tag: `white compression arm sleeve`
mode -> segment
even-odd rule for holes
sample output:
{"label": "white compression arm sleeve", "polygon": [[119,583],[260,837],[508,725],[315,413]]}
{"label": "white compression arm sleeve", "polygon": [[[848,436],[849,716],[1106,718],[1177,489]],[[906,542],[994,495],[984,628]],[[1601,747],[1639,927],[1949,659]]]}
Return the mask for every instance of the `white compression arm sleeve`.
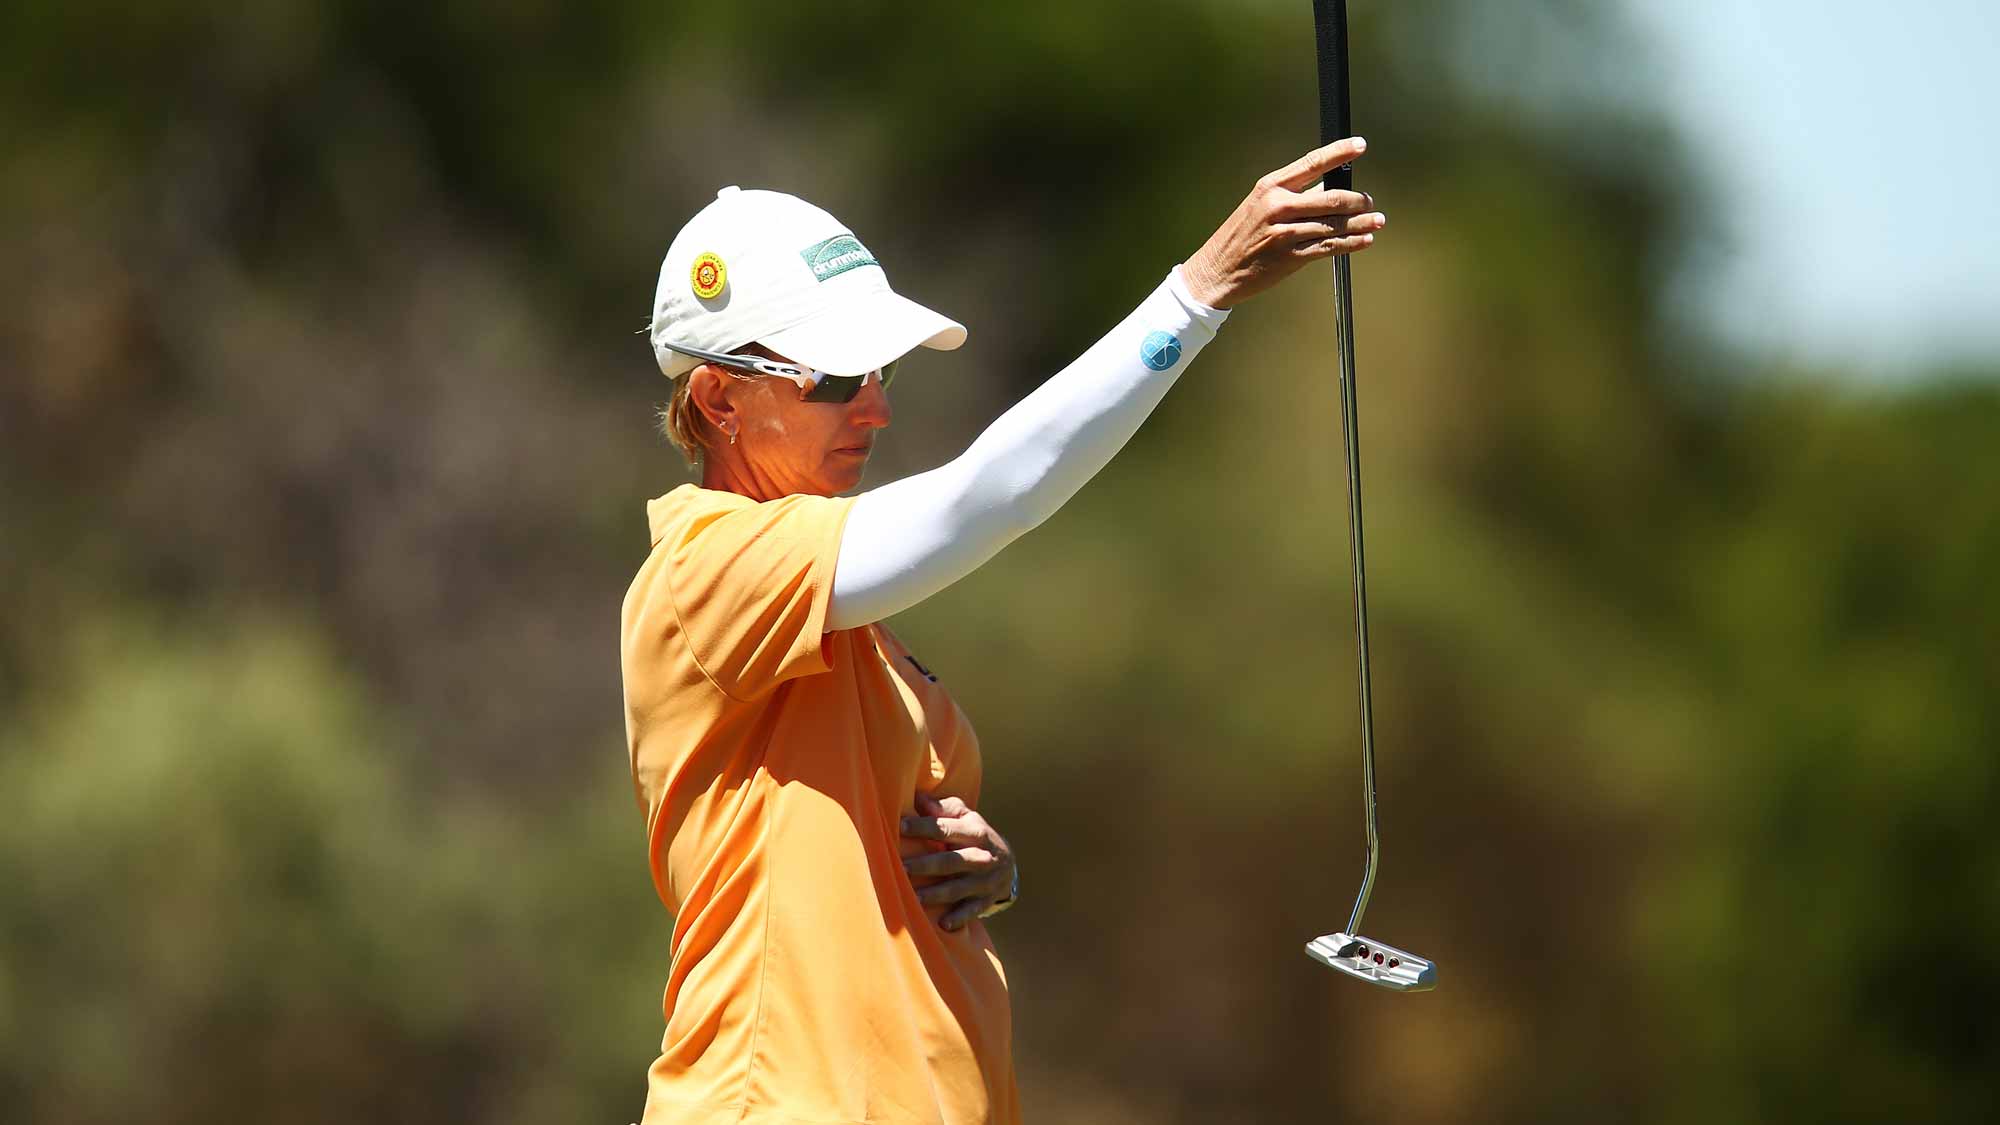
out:
{"label": "white compression arm sleeve", "polygon": [[1051,516],[1122,448],[1228,316],[1193,299],[1177,267],[1130,315],[1086,352],[996,420],[962,455],[939,468],[882,486],[856,498],[843,532],[826,626],[830,631],[863,626],[915,605],[973,571],[1009,543]]}

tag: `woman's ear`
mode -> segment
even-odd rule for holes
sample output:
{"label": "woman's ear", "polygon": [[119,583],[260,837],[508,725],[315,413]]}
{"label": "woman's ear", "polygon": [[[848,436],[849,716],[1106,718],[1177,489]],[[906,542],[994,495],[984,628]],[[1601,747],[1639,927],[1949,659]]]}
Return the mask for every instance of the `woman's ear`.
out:
{"label": "woman's ear", "polygon": [[724,435],[725,440],[736,432],[740,425],[736,406],[727,392],[733,380],[712,364],[700,364],[689,375],[689,394],[691,403],[713,432]]}

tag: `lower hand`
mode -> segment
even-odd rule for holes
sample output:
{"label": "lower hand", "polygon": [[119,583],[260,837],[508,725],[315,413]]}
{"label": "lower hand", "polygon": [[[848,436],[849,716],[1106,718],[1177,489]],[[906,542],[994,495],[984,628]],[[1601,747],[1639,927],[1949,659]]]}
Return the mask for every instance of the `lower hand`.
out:
{"label": "lower hand", "polygon": [[1386,219],[1366,193],[1314,187],[1329,172],[1360,157],[1367,145],[1362,138],[1348,138],[1305,154],[1291,164],[1262,177],[1232,215],[1181,268],[1192,297],[1214,308],[1228,308],[1271,287],[1316,259],[1359,252],[1374,243],[1374,233],[1386,226]]}
{"label": "lower hand", "polygon": [[997,902],[1011,898],[1016,872],[1013,854],[1005,840],[978,813],[953,795],[940,800],[920,791],[915,797],[917,816],[902,818],[903,835],[946,845],[946,849],[905,858],[904,866],[911,877],[948,877],[918,888],[918,899],[928,905],[946,905],[938,924],[947,931],[957,931]]}

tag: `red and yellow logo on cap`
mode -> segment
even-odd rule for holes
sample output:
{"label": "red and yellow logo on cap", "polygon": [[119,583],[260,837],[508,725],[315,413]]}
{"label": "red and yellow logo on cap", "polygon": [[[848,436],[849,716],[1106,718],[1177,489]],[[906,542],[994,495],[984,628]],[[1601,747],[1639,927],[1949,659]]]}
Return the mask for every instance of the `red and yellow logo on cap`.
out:
{"label": "red and yellow logo on cap", "polygon": [[703,299],[713,299],[721,294],[727,282],[727,274],[723,259],[711,252],[704,252],[695,258],[691,271],[691,286],[696,295]]}

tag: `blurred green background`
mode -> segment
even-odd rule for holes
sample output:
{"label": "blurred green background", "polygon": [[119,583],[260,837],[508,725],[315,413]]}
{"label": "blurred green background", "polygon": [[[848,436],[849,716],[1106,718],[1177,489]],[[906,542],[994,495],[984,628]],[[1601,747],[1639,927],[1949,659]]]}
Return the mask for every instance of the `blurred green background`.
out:
{"label": "blurred green background", "polygon": [[[934,466],[1117,319],[1270,169],[1317,140],[1309,5],[1182,0],[976,6],[857,3],[123,4],[29,0],[0,14],[0,917],[0,1117],[9,1122],[629,1122],[658,1042],[670,923],[650,889],[623,748],[616,639],[619,599],[647,548],[642,502],[686,478],[650,420],[666,390],[641,339],[659,259],[676,228],[726,182],[796,191],[846,219],[910,293],[970,325],[970,346],[908,367],[871,481]],[[1393,224],[1356,267],[1386,858],[1367,928],[1441,962],[1438,992],[1401,998],[1338,979],[1299,950],[1345,920],[1362,864],[1343,492],[1326,267],[1244,308],[1126,453],[1057,517],[976,575],[894,622],[979,725],[989,758],[985,811],[1021,853],[1024,904],[993,926],[1017,999],[1017,1052],[1033,1122],[1989,1121],[2000,1104],[2000,780],[2000,365],[1884,384],[1752,361],[1669,313],[1665,278],[1705,236],[1709,175],[1655,104],[1594,93],[1593,74],[1646,64],[1646,44],[1604,6],[1518,0],[1520,70],[1556,78],[1557,97],[1502,99],[1466,67],[1480,0],[1357,6],[1357,123],[1373,144],[1360,175]]]}

